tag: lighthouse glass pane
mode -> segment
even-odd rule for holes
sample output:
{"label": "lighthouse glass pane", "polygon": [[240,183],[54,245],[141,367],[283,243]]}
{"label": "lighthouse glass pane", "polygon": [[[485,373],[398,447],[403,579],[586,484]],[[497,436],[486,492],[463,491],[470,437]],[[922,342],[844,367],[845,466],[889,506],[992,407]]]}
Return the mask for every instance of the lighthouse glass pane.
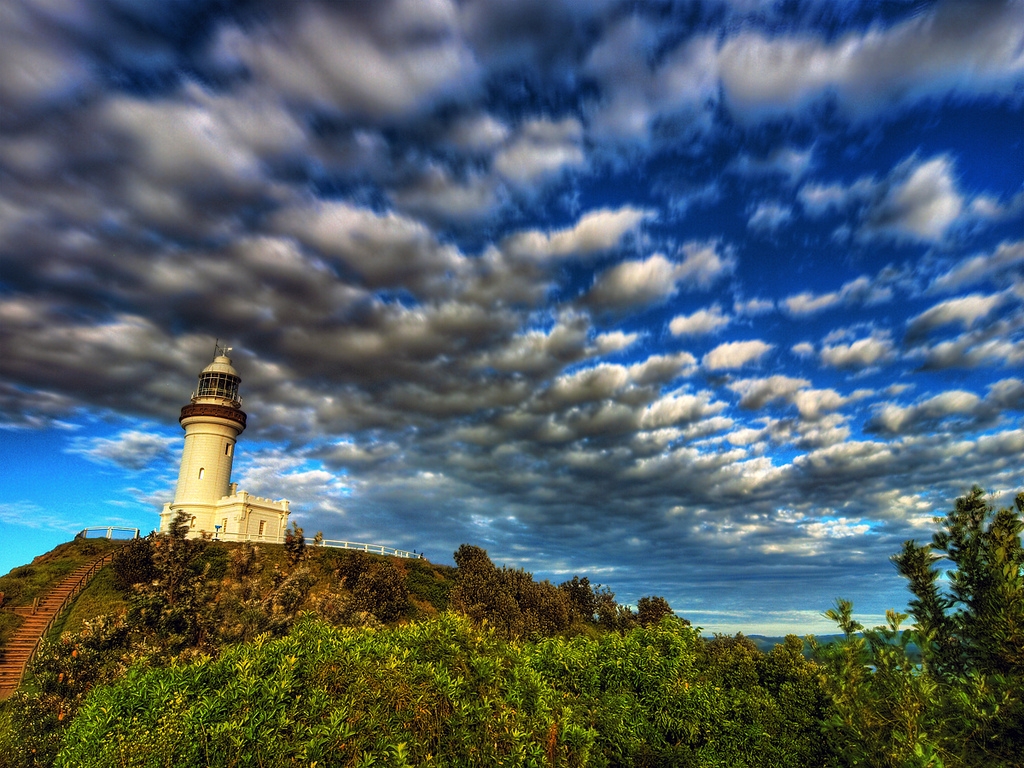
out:
{"label": "lighthouse glass pane", "polygon": [[197,393],[198,397],[218,397],[237,401],[239,381],[238,377],[232,376],[228,374],[211,372],[202,374],[199,379],[199,385]]}

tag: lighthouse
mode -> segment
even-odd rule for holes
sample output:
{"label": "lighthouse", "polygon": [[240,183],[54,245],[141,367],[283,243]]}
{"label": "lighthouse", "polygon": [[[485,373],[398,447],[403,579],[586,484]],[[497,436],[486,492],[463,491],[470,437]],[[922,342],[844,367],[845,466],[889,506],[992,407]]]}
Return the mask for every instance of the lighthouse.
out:
{"label": "lighthouse", "polygon": [[213,361],[200,372],[197,385],[189,403],[182,408],[179,422],[186,433],[174,500],[165,504],[161,514],[160,531],[169,532],[176,515],[182,510],[189,519],[189,537],[207,537],[230,540],[282,541],[290,512],[288,500],[272,500],[240,491],[230,480],[237,439],[246,427],[246,413],[242,410],[239,392],[240,378],[229,357],[230,349],[216,346]]}

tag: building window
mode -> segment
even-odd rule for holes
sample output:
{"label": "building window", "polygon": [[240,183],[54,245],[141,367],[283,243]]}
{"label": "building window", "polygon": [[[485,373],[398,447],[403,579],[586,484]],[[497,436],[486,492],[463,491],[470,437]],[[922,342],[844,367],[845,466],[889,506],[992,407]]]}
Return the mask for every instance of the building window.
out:
{"label": "building window", "polygon": [[260,520],[259,525],[258,535],[262,537],[264,534],[265,525],[265,521],[261,521]]}
{"label": "building window", "polygon": [[193,516],[191,518],[190,528],[194,528],[196,518],[197,517]]}
{"label": "building window", "polygon": [[225,449],[224,453],[227,457],[231,455],[231,444],[229,443],[225,445]]}
{"label": "building window", "polygon": [[222,522],[222,530],[226,532],[228,519],[224,518]]}
{"label": "building window", "polygon": [[202,480],[204,476],[205,470],[204,468],[200,468],[198,475],[198,479]]}

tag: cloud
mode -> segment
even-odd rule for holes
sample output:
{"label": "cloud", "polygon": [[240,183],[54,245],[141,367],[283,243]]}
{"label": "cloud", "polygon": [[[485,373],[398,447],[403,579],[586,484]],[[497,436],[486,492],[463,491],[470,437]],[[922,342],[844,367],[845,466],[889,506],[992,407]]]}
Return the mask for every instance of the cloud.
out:
{"label": "cloud", "polygon": [[724,403],[711,401],[710,393],[693,394],[678,392],[664,396],[647,407],[640,418],[640,426],[645,429],[655,429],[663,427],[697,423],[721,412],[726,407]]}
{"label": "cloud", "polygon": [[983,365],[992,366],[998,365],[1011,366],[1020,365],[1024,360],[1024,341],[1015,339],[1012,335],[1013,329],[1019,322],[998,321],[989,327],[964,333],[954,338],[923,346],[915,350],[915,356],[923,360],[920,367],[922,371],[940,370],[951,368],[976,368]]}
{"label": "cloud", "polygon": [[748,219],[748,227],[756,231],[766,232],[773,232],[792,219],[793,213],[790,207],[774,202],[763,202],[758,204]]}
{"label": "cloud", "polygon": [[343,202],[322,201],[308,206],[285,209],[274,216],[274,224],[280,233],[294,236],[306,246],[317,249],[321,255],[355,273],[367,286],[373,288],[403,286],[419,292],[428,292],[435,281],[442,280],[461,268],[464,259],[454,247],[440,244],[429,229],[421,223],[393,213],[381,214]]}
{"label": "cloud", "polygon": [[871,205],[865,216],[861,233],[866,237],[883,236],[938,242],[962,213],[964,206],[963,197],[957,190],[952,174],[952,161],[947,157],[937,157],[919,164],[912,158],[897,167],[879,199]]}
{"label": "cloud", "polygon": [[893,361],[895,354],[895,350],[891,339],[883,335],[873,335],[873,336],[856,340],[848,344],[825,345],[821,350],[820,357],[823,364],[832,367],[842,369],[863,369]]}
{"label": "cloud", "polygon": [[844,405],[849,400],[832,389],[801,389],[796,391],[789,397],[792,403],[796,406],[801,418],[812,422],[820,420],[824,414],[834,411]]}
{"label": "cloud", "polygon": [[807,291],[787,297],[781,304],[790,316],[799,318],[815,314],[839,305],[848,305],[861,304],[872,305],[887,302],[892,298],[892,292],[883,274],[873,279],[866,276],[861,276],[844,284],[839,290],[820,294]]}
{"label": "cloud", "polygon": [[909,434],[950,430],[959,431],[991,427],[1006,413],[1024,411],[1024,382],[1012,378],[1002,380],[990,385],[987,397],[981,398],[972,392],[961,390],[951,390],[920,400],[911,406],[900,406],[889,402],[880,406],[865,425],[865,430],[871,433],[894,435]]}
{"label": "cloud", "polygon": [[582,69],[597,80],[602,88],[601,97],[588,106],[594,133],[609,140],[649,140],[652,124],[662,115],[681,115],[688,120],[699,122],[708,103],[715,101],[718,86],[715,45],[713,38],[695,36],[671,50],[653,68],[649,62],[650,51],[657,45],[657,27],[635,15],[630,15],[613,25],[594,47]]}
{"label": "cloud", "polygon": [[853,208],[858,219],[857,236],[865,240],[880,238],[901,241],[941,242],[953,226],[961,220],[965,210],[966,199],[957,187],[953,158],[943,154],[923,161],[915,155],[906,159],[893,168],[886,177],[880,180],[864,177],[849,185],[835,184],[807,184],[800,190],[799,197],[805,210],[813,216],[822,216],[833,210],[840,212]]}
{"label": "cloud", "polygon": [[[175,462],[142,424],[173,424],[217,338],[233,343],[250,422],[236,461],[238,478],[254,492],[292,498],[301,525],[339,537],[417,547],[444,561],[463,540],[481,544],[498,560],[551,577],[599,573],[627,600],[666,584],[672,600],[751,618],[750,599],[770,578],[781,616],[859,587],[853,598],[898,604],[886,558],[947,500],[974,482],[1003,491],[1019,477],[1021,385],[1014,366],[1024,365],[1024,286],[1015,227],[1023,198],[1011,173],[984,173],[1019,117],[1019,51],[1010,11],[990,6],[960,19],[963,38],[943,47],[939,28],[954,29],[949,6],[866,8],[822,21],[783,4],[752,14],[749,3],[694,6],[687,18],[612,3],[554,0],[258,5],[11,2],[0,7],[0,205],[0,426],[13,434],[76,449],[105,466],[96,479],[110,496],[139,500],[140,492],[116,488]],[[163,475],[139,513],[144,520],[171,490]],[[743,52],[775,57],[778,67],[738,68]],[[945,399],[943,381],[951,366],[972,367]],[[746,323],[751,341],[716,337]],[[977,131],[956,130],[969,111]]]}
{"label": "cloud", "polygon": [[669,322],[669,331],[676,336],[698,336],[713,333],[729,324],[730,318],[722,314],[721,307],[717,304],[707,309],[701,309],[689,315],[678,315]]}
{"label": "cloud", "polygon": [[702,364],[707,370],[717,370],[741,368],[751,363],[759,362],[762,357],[775,347],[771,344],[758,340],[748,340],[750,341],[729,342],[719,345],[704,356]]}
{"label": "cloud", "polygon": [[986,317],[1006,300],[1005,294],[992,294],[987,296],[979,294],[972,294],[962,297],[941,302],[907,321],[907,338],[911,341],[919,340],[938,327],[949,324],[959,324],[965,329],[973,327],[976,323]]}
{"label": "cloud", "polygon": [[138,471],[149,467],[158,462],[166,464],[171,461],[174,450],[181,442],[181,437],[166,437],[137,430],[126,430],[111,438],[74,438],[68,452],[81,455],[98,463],[112,464],[129,470]]}
{"label": "cloud", "polygon": [[570,117],[557,122],[541,119],[532,120],[523,125],[514,139],[494,156],[494,169],[512,183],[525,186],[544,177],[559,173],[564,169],[581,166],[585,160],[580,144],[582,137],[582,127],[578,120]]}
{"label": "cloud", "polygon": [[775,309],[775,302],[769,299],[753,298],[748,300],[741,300],[737,299],[734,303],[733,308],[734,312],[738,315],[749,316],[756,316],[768,313]]}
{"label": "cloud", "polygon": [[445,169],[434,165],[424,169],[420,177],[412,183],[393,189],[391,197],[400,209],[419,215],[444,221],[470,221],[491,216],[504,201],[504,196],[499,186],[492,177],[479,174],[470,174],[463,178],[455,178]]}
{"label": "cloud", "polygon": [[380,119],[410,114],[430,104],[435,99],[473,85],[480,73],[475,57],[457,31],[457,8],[444,0],[424,5],[397,0],[383,3],[366,12],[306,3],[266,25],[224,28],[217,41],[215,55],[223,67],[238,62],[260,80],[292,98],[316,107]]}
{"label": "cloud", "polygon": [[985,281],[1001,283],[1012,277],[1019,277],[1018,268],[1024,265],[1024,241],[1019,240],[1011,242],[1005,241],[1000,243],[993,252],[986,254],[979,254],[963,260],[950,270],[935,278],[930,287],[934,291],[953,291]]}
{"label": "cloud", "polygon": [[651,218],[651,212],[627,206],[617,209],[598,209],[584,214],[573,227],[546,233],[534,230],[515,233],[505,238],[501,243],[501,250],[512,257],[538,260],[589,255],[606,251],[618,245],[625,235],[633,231],[645,220]]}
{"label": "cloud", "polygon": [[799,342],[791,347],[791,352],[798,357],[803,358],[808,358],[814,356],[815,352],[814,345],[808,342]]}
{"label": "cloud", "polygon": [[754,157],[748,154],[742,154],[734,160],[727,166],[728,170],[741,176],[754,177],[778,175],[784,177],[791,184],[795,183],[812,168],[814,148],[810,147],[802,150],[789,146],[784,146],[776,149],[763,157]]}
{"label": "cloud", "polygon": [[643,260],[624,261],[596,276],[592,287],[585,297],[585,303],[600,310],[621,311],[632,307],[662,303],[676,294],[678,290],[706,290],[719,279],[734,270],[736,261],[730,254],[720,255],[716,244],[688,243],[679,250],[684,257],[681,262],[671,261],[661,254],[655,254]]}
{"label": "cloud", "polygon": [[476,153],[486,153],[492,151],[503,144],[508,138],[510,134],[510,129],[505,123],[488,113],[461,116],[453,125],[448,135],[448,139],[453,144],[464,151]]}
{"label": "cloud", "polygon": [[675,294],[677,290],[676,286],[682,267],[671,262],[659,253],[641,261],[625,261],[607,270],[596,277],[592,287],[585,297],[588,304],[599,309],[616,311],[634,307],[662,303]]}
{"label": "cloud", "polygon": [[[716,243],[694,243],[686,243],[680,250],[684,257],[676,272],[677,279],[682,283],[684,288],[690,290],[698,289],[706,290],[723,277],[733,273],[736,267],[737,261],[727,247],[723,249]],[[725,253],[719,254],[720,248]]]}
{"label": "cloud", "polygon": [[797,392],[811,385],[809,380],[780,375],[775,375],[767,378],[749,379],[738,380],[729,384],[729,389],[741,395],[739,403],[740,407],[751,410],[758,410],[770,403],[780,400],[792,402]]}
{"label": "cloud", "polygon": [[1024,66],[1020,54],[1024,26],[1019,3],[942,3],[932,13],[919,14],[886,28],[872,26],[863,31],[852,31],[828,41],[808,34],[768,36],[759,32],[744,32],[725,40],[717,58],[726,102],[735,113],[749,118],[790,113],[828,94],[834,94],[842,108],[862,118],[893,106],[951,93],[1009,95]]}

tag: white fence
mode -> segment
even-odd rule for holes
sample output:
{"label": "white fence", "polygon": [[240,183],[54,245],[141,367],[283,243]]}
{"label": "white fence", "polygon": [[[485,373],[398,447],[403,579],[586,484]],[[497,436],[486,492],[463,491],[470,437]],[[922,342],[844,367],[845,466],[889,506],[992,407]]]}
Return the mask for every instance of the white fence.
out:
{"label": "white fence", "polygon": [[[85,528],[76,535],[76,538],[99,538],[101,536],[97,535],[90,536],[90,534],[101,534],[103,538],[109,539],[120,538],[129,538],[136,539],[140,537],[140,529],[136,528],[113,526],[97,526]],[[123,533],[130,533],[131,537],[114,536],[114,532]]]}
{"label": "white fence", "polygon": [[[370,553],[414,559],[423,559],[425,555],[416,552],[388,547],[383,545],[339,540],[330,540],[324,539],[320,545],[328,547],[358,550]],[[211,540],[280,543],[280,539],[275,536],[237,533],[224,533],[218,532],[212,535]],[[314,539],[306,538],[307,546],[315,546]]]}

